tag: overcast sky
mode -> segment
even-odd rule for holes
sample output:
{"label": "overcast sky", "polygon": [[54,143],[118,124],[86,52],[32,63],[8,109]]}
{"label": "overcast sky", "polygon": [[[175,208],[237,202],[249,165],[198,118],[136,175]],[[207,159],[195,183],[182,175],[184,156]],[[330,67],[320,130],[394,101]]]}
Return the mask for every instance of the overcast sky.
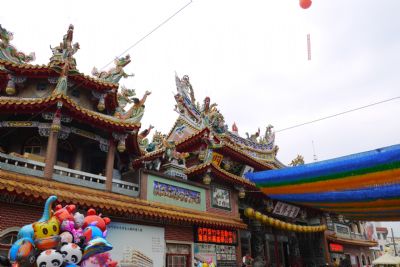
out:
{"label": "overcast sky", "polygon": [[[175,71],[180,75],[189,75],[198,100],[202,101],[205,96],[210,96],[212,101],[217,103],[229,126],[235,121],[242,136],[246,132],[254,133],[259,128],[271,124],[278,130],[387,99],[400,96],[400,34],[400,0],[337,0],[333,1],[315,0],[307,11],[300,8],[297,0],[226,1],[220,0],[194,0],[190,5],[170,21],[128,52],[134,60],[125,70],[129,73],[135,73],[136,77],[120,81],[130,88],[135,88],[140,97],[147,89],[153,92],[146,104],[146,112],[142,122],[144,128],[151,124],[166,134],[178,116],[174,111]],[[79,71],[89,74],[93,66],[102,68],[189,1],[182,0],[110,1],[69,1],[61,3],[53,1],[22,1],[14,0],[1,3],[0,22],[7,30],[14,32],[13,44],[20,50],[26,52],[36,51],[36,64],[47,64],[51,53],[49,45],[55,46],[60,42],[70,23],[75,24],[74,41],[80,43],[81,49],[75,54]],[[304,155],[306,162],[313,162],[313,141],[318,161],[400,143],[400,99],[276,134],[276,144],[280,147],[278,158],[287,165],[297,154]],[[312,61],[307,60],[307,33],[311,35]]]}
{"label": "overcast sky", "polygon": [[[229,126],[235,121],[242,136],[246,132],[253,133],[260,127],[272,124],[277,130],[394,97],[400,96],[399,82],[400,50],[400,2],[396,0],[373,1],[369,0],[338,0],[332,1],[314,0],[312,6],[306,10],[300,8],[297,0],[271,1],[267,0],[253,1],[194,0],[190,5],[170,21],[128,52],[134,60],[125,70],[137,76],[120,81],[130,88],[135,88],[140,97],[146,89],[153,92],[146,104],[146,112],[142,122],[144,127],[153,124],[158,130],[167,133],[178,115],[173,111],[175,90],[174,71],[180,75],[189,74],[197,99],[201,101],[207,96],[217,103]],[[70,23],[75,25],[74,41],[80,43],[81,49],[75,54],[79,71],[89,74],[93,66],[102,68],[189,1],[178,0],[162,1],[149,0],[145,1],[69,1],[64,5],[59,5],[52,1],[7,1],[1,4],[0,23],[8,30],[14,32],[13,44],[23,52],[36,52],[36,64],[46,64],[51,54],[49,45],[55,46],[61,41]],[[318,161],[400,143],[400,124],[397,117],[400,112],[400,99],[294,129],[276,133],[276,144],[280,147],[278,158],[287,165],[297,154],[304,155],[306,162],[313,162],[313,141]],[[307,60],[307,33],[311,36],[312,61]]]}

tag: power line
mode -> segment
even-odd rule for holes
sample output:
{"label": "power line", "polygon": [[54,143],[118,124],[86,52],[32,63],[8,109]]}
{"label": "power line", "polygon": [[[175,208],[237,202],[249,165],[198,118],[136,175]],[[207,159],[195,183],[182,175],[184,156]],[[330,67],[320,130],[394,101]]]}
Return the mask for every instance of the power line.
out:
{"label": "power line", "polygon": [[[166,19],[163,21],[161,23],[148,33],[133,44],[121,53],[118,57],[122,56],[124,54],[130,50],[144,40],[149,36],[156,31],[161,27],[182,11],[193,2],[190,0],[190,1]],[[108,63],[101,69],[103,69],[115,61],[113,60]]]}
{"label": "power line", "polygon": [[278,130],[275,132],[280,132],[295,128],[310,124],[324,120],[339,116],[345,114],[363,109],[380,104],[395,100],[400,99],[400,96],[396,96],[398,97],[395,97],[381,101],[370,104],[356,108],[342,112],[331,115],[317,119],[303,123],[299,124],[289,127]]}

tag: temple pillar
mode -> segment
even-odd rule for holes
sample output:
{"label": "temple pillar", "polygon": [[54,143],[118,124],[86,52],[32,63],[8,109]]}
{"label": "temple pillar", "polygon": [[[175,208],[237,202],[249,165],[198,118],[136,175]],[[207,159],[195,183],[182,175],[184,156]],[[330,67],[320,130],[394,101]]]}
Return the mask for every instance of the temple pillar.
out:
{"label": "temple pillar", "polygon": [[106,178],[106,190],[108,191],[112,191],[112,181],[113,177],[114,161],[115,155],[116,145],[113,139],[112,138],[109,140],[108,155],[107,153],[106,166],[105,174]]}
{"label": "temple pillar", "polygon": [[[330,254],[329,250],[328,239],[327,241],[328,230],[325,230],[323,233],[322,239],[324,250],[325,262],[329,264],[331,264]],[[323,215],[321,218],[321,221],[323,225],[327,225],[327,221],[325,217]]]}
{"label": "temple pillar", "polygon": [[56,164],[57,154],[58,134],[61,129],[61,104],[59,108],[55,113],[54,118],[52,123],[50,129],[47,147],[45,161],[44,174],[44,178],[50,180],[52,179],[54,168],[55,162]]}
{"label": "temple pillar", "polygon": [[263,267],[265,266],[264,249],[265,240],[264,239],[264,228],[262,224],[259,221],[255,220],[251,220],[251,243],[252,257],[254,258],[253,267]]}

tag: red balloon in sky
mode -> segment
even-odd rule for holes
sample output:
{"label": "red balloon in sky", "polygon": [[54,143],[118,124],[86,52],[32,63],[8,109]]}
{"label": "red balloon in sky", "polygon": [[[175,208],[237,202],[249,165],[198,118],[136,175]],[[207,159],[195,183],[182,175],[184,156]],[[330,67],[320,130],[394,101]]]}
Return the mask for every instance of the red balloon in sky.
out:
{"label": "red balloon in sky", "polygon": [[306,9],[310,7],[312,3],[312,1],[310,0],[300,0],[300,7],[304,9]]}

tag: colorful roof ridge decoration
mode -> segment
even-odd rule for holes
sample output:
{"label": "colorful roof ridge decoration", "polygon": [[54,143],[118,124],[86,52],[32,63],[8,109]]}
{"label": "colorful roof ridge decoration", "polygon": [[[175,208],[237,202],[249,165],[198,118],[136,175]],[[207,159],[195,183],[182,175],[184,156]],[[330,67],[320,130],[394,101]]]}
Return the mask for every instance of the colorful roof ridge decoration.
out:
{"label": "colorful roof ridge decoration", "polygon": [[[211,130],[213,134],[230,143],[237,147],[244,153],[248,154],[249,157],[263,161],[269,161],[274,162],[278,148],[275,144],[275,135],[272,124],[267,126],[264,135],[261,136],[260,128],[255,134],[250,135],[247,133],[247,138],[240,137],[237,132],[230,132],[223,116],[217,107],[217,103],[211,103],[209,96],[204,98],[203,105],[196,101],[193,87],[190,82],[189,76],[185,75],[180,79],[177,74],[175,77],[176,81],[177,93],[175,96],[176,101],[175,110],[179,115],[179,117],[168,135],[169,140],[175,131],[182,131],[181,127],[189,127],[192,131],[198,131],[207,127]],[[237,131],[237,126],[235,128]]]}
{"label": "colorful roof ridge decoration", "polygon": [[0,97],[0,107],[3,111],[6,110],[17,110],[21,111],[21,107],[22,108],[28,111],[44,109],[42,108],[47,107],[51,105],[56,105],[58,101],[62,101],[69,110],[73,112],[77,112],[82,115],[83,119],[94,120],[103,124],[110,127],[117,127],[123,129],[134,129],[140,127],[141,124],[137,122],[131,122],[123,120],[107,115],[97,112],[95,112],[79,106],[76,102],[69,97],[63,94],[59,94],[55,95],[51,95],[47,97],[43,98],[28,98],[6,97]]}
{"label": "colorful roof ridge decoration", "polygon": [[223,141],[222,140],[220,147],[216,149],[216,151],[221,150],[230,151],[241,155],[245,160],[247,164],[255,167],[261,169],[275,169],[281,167],[280,165],[276,163],[276,161],[269,160],[268,162],[261,161],[260,159],[252,157],[252,156],[245,152],[241,148],[236,145],[229,142]]}
{"label": "colorful roof ridge decoration", "polygon": [[[136,166],[140,164],[144,161],[152,160],[160,156],[164,153],[166,149],[163,145],[163,144],[162,140],[157,140],[156,142],[159,143],[159,148],[153,151],[147,153],[141,157],[136,159],[133,161],[133,165]],[[192,135],[188,136],[183,139],[180,140],[175,143],[177,150],[181,149],[181,146],[186,145],[187,142],[198,137],[202,138],[204,134],[209,132],[209,128],[206,128],[201,131],[193,133]],[[154,134],[153,139],[155,138],[154,137],[162,139],[166,139],[165,138],[161,133],[156,131],[155,136]]]}
{"label": "colorful roof ridge decoration", "polygon": [[6,60],[15,63],[19,64],[23,63],[27,63],[31,61],[35,60],[35,53],[31,53],[28,55],[24,53],[17,50],[14,46],[10,44],[10,42],[13,38],[13,33],[12,33],[8,31],[0,25],[0,59]]}
{"label": "colorful roof ridge decoration", "polygon": [[[35,65],[23,63],[24,64],[19,64],[9,61],[0,58],[0,64],[7,68],[2,70],[7,74],[6,70],[13,71],[17,73],[24,74],[50,74],[57,75],[57,72],[49,65]],[[97,90],[107,90],[118,89],[118,84],[107,82],[84,74],[79,72],[77,72],[70,76],[71,80],[82,83],[82,85],[88,85],[93,86]],[[0,69],[0,73],[3,71]]]}
{"label": "colorful roof ridge decoration", "polygon": [[104,209],[111,213],[129,213],[133,215],[151,218],[157,218],[173,222],[194,224],[207,225],[217,227],[224,227],[236,229],[244,229],[248,227],[240,219],[216,214],[210,217],[209,213],[182,208],[160,203],[155,203],[145,200],[123,196],[118,194],[66,184],[55,181],[50,181],[30,176],[27,176],[0,170],[0,190],[5,190],[30,197],[45,199],[55,193],[58,197],[59,201],[63,201],[81,205]]}
{"label": "colorful roof ridge decoration", "polygon": [[392,146],[329,160],[283,169],[247,174],[248,178],[257,184],[263,193],[274,199],[296,203],[342,214],[346,217],[362,220],[395,220],[399,218],[400,206],[400,145]]}
{"label": "colorful roof ridge decoration", "polygon": [[211,162],[207,162],[187,169],[185,172],[188,176],[195,175],[206,172],[210,171],[219,177],[235,183],[239,183],[242,185],[248,187],[246,188],[256,189],[256,187],[254,183],[246,179],[239,176],[233,174],[223,169]]}

